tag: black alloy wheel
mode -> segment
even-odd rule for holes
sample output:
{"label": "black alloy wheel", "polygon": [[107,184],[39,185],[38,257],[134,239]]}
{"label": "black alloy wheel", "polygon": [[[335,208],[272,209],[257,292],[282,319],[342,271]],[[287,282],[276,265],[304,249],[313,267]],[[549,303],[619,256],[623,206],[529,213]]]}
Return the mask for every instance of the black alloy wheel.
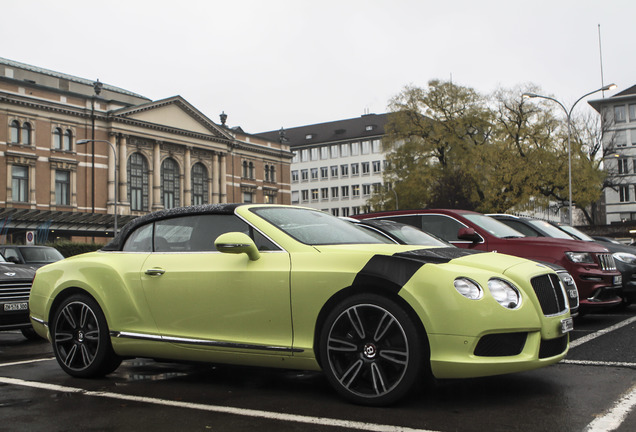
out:
{"label": "black alloy wheel", "polygon": [[108,328],[105,317],[96,301],[89,296],[80,294],[69,297],[59,306],[54,315],[51,328],[53,349],[58,362],[64,371],[72,376],[84,378],[103,376],[115,370],[121,362],[121,358],[114,354],[110,341]]}
{"label": "black alloy wheel", "polygon": [[324,324],[320,342],[321,364],[332,386],[343,396],[354,403],[377,406],[392,404],[404,396],[418,380],[423,367],[429,359],[423,357],[422,343],[416,327],[409,316],[400,306],[390,299],[373,294],[361,294],[347,299],[338,305],[329,315]]}

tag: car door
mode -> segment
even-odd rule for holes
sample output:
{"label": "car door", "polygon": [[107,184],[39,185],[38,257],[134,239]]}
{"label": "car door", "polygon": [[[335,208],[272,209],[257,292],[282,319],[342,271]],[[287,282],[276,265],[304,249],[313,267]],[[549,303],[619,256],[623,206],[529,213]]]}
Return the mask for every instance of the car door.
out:
{"label": "car door", "polygon": [[[292,334],[290,300],[290,261],[288,253],[279,248],[249,227],[244,221],[233,215],[194,215],[154,222],[154,250],[141,268],[141,279],[149,307],[162,336],[177,343],[197,344],[201,346],[232,348],[244,350],[278,347],[284,351],[292,346]],[[252,261],[246,254],[230,254],[216,251],[214,241],[222,232],[244,232],[254,238],[261,251],[259,260]]]}

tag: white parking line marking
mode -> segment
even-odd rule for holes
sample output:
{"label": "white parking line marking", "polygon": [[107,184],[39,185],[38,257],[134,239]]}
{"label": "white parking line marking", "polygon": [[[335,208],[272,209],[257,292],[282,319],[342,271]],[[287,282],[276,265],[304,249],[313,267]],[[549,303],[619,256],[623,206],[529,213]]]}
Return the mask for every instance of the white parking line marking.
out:
{"label": "white parking line marking", "polygon": [[39,362],[55,360],[55,357],[49,357],[51,358],[36,359],[23,361],[8,363],[0,363],[0,367],[13,366],[17,365],[21,365]]}
{"label": "white parking line marking", "polygon": [[570,348],[575,348],[581,345],[599,337],[616,330],[633,323],[636,322],[636,316],[631,318],[620,322],[616,324],[583,337],[570,342]]}
{"label": "white parking line marking", "polygon": [[293,422],[368,431],[387,432],[434,432],[434,431],[397,426],[361,422],[327,418],[279,413],[258,410],[212,405],[174,401],[156,398],[144,397],[107,392],[99,392],[76,388],[4,377],[0,377],[0,383],[60,392],[75,393],[91,396],[107,398],[143,403],[214,412],[250,417],[254,417],[278,421]]}
{"label": "white parking line marking", "polygon": [[577,365],[592,366],[615,367],[619,367],[636,368],[636,363],[628,362],[610,362],[600,361],[578,360],[571,360],[565,359],[559,363]]}
{"label": "white parking line marking", "polygon": [[597,418],[586,427],[585,432],[606,432],[613,431],[619,428],[627,416],[632,410],[636,404],[636,386],[634,386],[615,403],[612,408],[603,415]]}

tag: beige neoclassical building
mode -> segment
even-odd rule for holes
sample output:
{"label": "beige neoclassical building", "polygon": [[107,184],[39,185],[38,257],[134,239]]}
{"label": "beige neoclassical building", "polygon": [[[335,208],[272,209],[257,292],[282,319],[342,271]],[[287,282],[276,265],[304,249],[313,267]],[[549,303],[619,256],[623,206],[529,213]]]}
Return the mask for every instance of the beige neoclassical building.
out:
{"label": "beige neoclassical building", "polygon": [[40,242],[57,238],[112,237],[117,212],[119,227],[132,218],[155,210],[199,204],[233,202],[290,203],[290,165],[292,154],[287,145],[250,135],[239,129],[226,126],[227,115],[222,114],[220,124],[215,123],[179,95],[155,102],[132,92],[109,85],[0,58],[0,235],[3,241],[20,242],[27,232],[35,234]]}

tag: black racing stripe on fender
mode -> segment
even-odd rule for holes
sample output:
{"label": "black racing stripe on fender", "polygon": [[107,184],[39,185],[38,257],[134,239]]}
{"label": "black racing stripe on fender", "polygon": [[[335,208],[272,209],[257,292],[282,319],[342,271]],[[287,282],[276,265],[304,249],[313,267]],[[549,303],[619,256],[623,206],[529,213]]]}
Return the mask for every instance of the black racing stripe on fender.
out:
{"label": "black racing stripe on fender", "polygon": [[425,263],[430,263],[437,264],[446,263],[454,259],[470,255],[484,252],[485,251],[474,250],[470,250],[454,247],[445,247],[443,248],[438,248],[422,249],[399,253],[394,255],[396,257],[400,257],[418,261]]}
{"label": "black racing stripe on fender", "polygon": [[374,255],[354,279],[353,286],[376,287],[374,288],[388,289],[397,293],[425,263],[420,261],[395,256],[379,255]]}

